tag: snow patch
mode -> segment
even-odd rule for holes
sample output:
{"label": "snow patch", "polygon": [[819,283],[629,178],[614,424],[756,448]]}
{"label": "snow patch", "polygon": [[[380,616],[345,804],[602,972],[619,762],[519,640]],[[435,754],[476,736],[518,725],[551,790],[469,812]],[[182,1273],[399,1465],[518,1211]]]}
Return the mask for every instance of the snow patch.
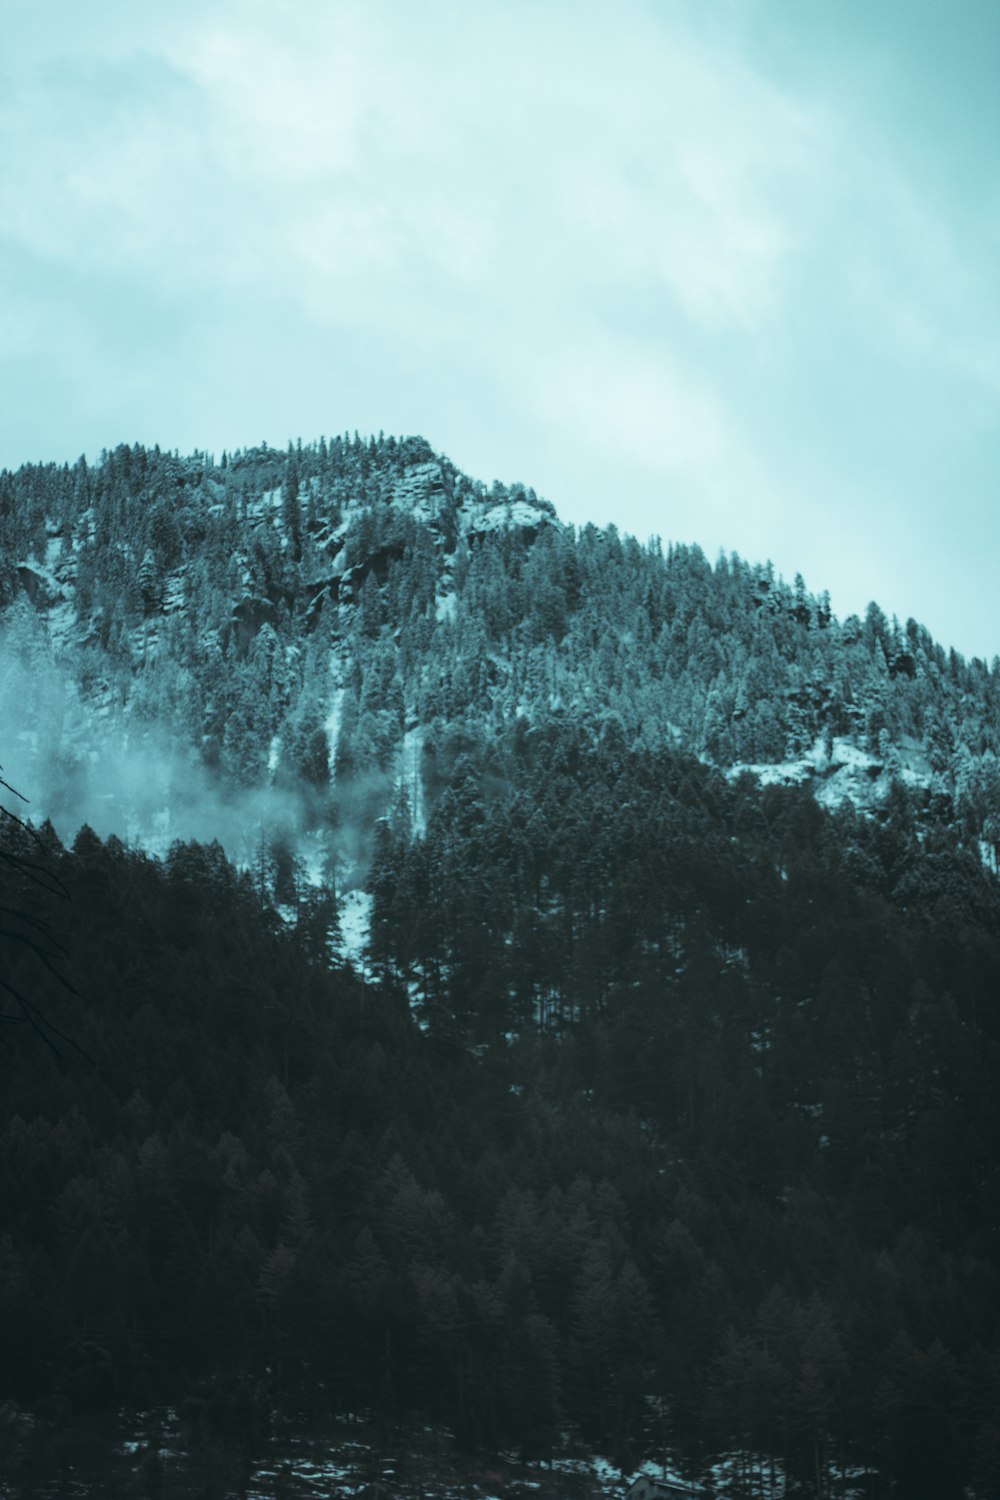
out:
{"label": "snow patch", "polygon": [[339,916],[341,939],[341,955],[354,966],[363,967],[365,954],[369,940],[373,899],[370,893],[355,889],[343,893],[340,903]]}
{"label": "snow patch", "polygon": [[282,503],[282,490],[279,486],[246,501],[246,513],[249,518],[260,519],[280,508]]}
{"label": "snow patch", "polygon": [[181,610],[184,606],[186,594],[185,589],[185,570],[181,568],[167,575],[164,582],[162,596],[164,613],[170,614]]}
{"label": "snow patch", "polygon": [[544,524],[552,524],[552,517],[544,511],[525,500],[518,500],[494,504],[481,511],[477,509],[470,511],[465,518],[465,529],[478,532],[503,530],[509,526],[537,528]]}
{"label": "snow patch", "polygon": [[340,731],[346,689],[342,687],[336,687],[333,693],[324,727],[328,743],[331,785],[335,782],[336,770],[336,754]]}
{"label": "snow patch", "polygon": [[762,786],[781,785],[801,785],[815,774],[815,767],[807,760],[770,763],[738,763],[729,768],[726,774],[731,779],[736,779],[739,775],[748,773],[754,776]]}
{"label": "snow patch", "polygon": [[75,606],[72,602],[64,600],[53,605],[47,615],[47,623],[51,642],[57,649],[65,647],[77,634],[77,622]]}
{"label": "snow patch", "polygon": [[296,853],[301,862],[303,879],[310,888],[319,889],[330,885],[333,880],[331,854],[329,840],[326,829],[314,828],[302,833],[296,848]]}
{"label": "snow patch", "polygon": [[418,726],[406,731],[402,742],[401,755],[401,767],[398,783],[406,792],[410,808],[412,833],[417,837],[422,837],[426,831],[426,808],[421,764],[424,741],[424,731]]}
{"label": "snow patch", "polygon": [[731,780],[745,773],[753,775],[761,785],[809,786],[820,804],[831,810],[850,800],[862,811],[870,810],[885,800],[894,777],[910,788],[929,788],[937,780],[922,745],[912,739],[905,739],[893,747],[884,760],[878,759],[849,738],[836,736],[828,747],[823,736],[819,736],[810,750],[798,758],[777,762],[755,763],[739,762],[727,769],[726,776]]}
{"label": "snow patch", "polygon": [[429,1023],[427,1017],[425,995],[419,980],[411,979],[407,985],[410,1011],[420,1029],[425,1032],[429,1030]]}

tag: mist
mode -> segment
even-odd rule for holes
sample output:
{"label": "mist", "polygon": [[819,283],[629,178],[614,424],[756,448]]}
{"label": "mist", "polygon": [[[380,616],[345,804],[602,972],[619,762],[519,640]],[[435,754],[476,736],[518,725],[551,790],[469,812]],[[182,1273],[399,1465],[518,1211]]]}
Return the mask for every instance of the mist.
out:
{"label": "mist", "polygon": [[288,840],[298,844],[318,821],[306,789],[270,787],[229,787],[181,740],[171,723],[141,717],[115,701],[107,687],[85,699],[66,666],[53,659],[21,629],[0,630],[0,761],[3,777],[27,801],[17,809],[36,826],[49,819],[62,842],[70,845],[82,826],[89,825],[103,840],[112,834],[161,858],[175,841],[220,842],[229,858],[243,866],[252,863],[264,842]]}

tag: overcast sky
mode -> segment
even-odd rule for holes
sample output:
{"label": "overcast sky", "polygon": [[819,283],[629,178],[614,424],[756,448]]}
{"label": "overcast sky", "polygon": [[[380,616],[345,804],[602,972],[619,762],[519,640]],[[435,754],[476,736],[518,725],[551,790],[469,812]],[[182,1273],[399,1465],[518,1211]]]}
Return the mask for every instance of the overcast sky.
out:
{"label": "overcast sky", "polygon": [[736,551],[829,590],[841,615],[876,599],[971,656],[1000,652],[1000,0],[362,0],[0,0],[0,465],[95,455],[123,440],[210,451],[348,430],[420,433],[474,477],[530,483],[568,519]]}

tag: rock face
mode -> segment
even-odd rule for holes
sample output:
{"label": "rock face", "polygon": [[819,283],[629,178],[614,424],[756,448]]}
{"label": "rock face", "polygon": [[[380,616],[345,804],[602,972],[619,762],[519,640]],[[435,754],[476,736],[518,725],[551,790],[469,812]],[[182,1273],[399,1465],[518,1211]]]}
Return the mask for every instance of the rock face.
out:
{"label": "rock face", "polygon": [[358,603],[362,586],[369,576],[373,576],[380,583],[385,581],[391,562],[402,560],[406,549],[401,541],[380,547],[371,552],[359,563],[345,570],[340,576],[337,587],[337,597],[341,602]]}
{"label": "rock face", "polygon": [[66,595],[55,577],[46,569],[27,562],[17,564],[16,571],[22,587],[33,607],[39,610],[47,610],[65,600]]}
{"label": "rock face", "polygon": [[476,541],[488,535],[505,530],[518,531],[526,541],[533,542],[545,526],[558,527],[560,523],[552,512],[540,504],[520,498],[473,509],[465,516],[465,531],[470,541]]}
{"label": "rock face", "polygon": [[159,611],[163,604],[163,584],[160,569],[153,548],[147,548],[139,568],[137,580],[142,598],[144,610],[147,616]]}
{"label": "rock face", "polygon": [[276,617],[275,605],[267,598],[246,596],[234,606],[232,618],[235,640],[240,653],[245,653],[252,641],[264,624],[273,624]]}
{"label": "rock face", "polygon": [[445,499],[444,475],[441,466],[438,462],[422,462],[409,465],[395,486],[393,501],[396,506],[424,519],[437,519]]}

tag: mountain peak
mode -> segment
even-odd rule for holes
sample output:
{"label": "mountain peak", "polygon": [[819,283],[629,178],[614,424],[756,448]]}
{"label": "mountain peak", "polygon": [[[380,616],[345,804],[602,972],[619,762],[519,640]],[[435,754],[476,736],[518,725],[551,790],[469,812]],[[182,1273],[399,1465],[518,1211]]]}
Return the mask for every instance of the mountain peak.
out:
{"label": "mountain peak", "polygon": [[[697,547],[645,547],[611,528],[573,531],[529,487],[471,480],[421,438],[353,437],[224,454],[220,462],[122,445],[93,468],[30,467],[3,476],[0,557],[0,602],[7,623],[6,722],[19,722],[20,783],[42,789],[45,810],[55,812],[42,762],[54,752],[83,787],[84,816],[96,826],[147,837],[151,818],[170,833],[205,822],[178,823],[178,785],[198,783],[214,819],[230,785],[253,790],[271,816],[317,833],[386,814],[404,782],[430,818],[462,739],[503,738],[513,721],[570,723],[582,744],[622,743],[653,754],[682,752],[759,783],[801,786],[832,807],[846,799],[874,814],[899,780],[940,817],[962,805],[973,841],[987,824],[1000,739],[996,674],[944,652],[912,621],[904,631],[876,608],[840,624],[827,602],[731,555],[712,567]],[[120,769],[107,785],[92,767],[114,764]],[[433,760],[415,747],[445,736]]]}

